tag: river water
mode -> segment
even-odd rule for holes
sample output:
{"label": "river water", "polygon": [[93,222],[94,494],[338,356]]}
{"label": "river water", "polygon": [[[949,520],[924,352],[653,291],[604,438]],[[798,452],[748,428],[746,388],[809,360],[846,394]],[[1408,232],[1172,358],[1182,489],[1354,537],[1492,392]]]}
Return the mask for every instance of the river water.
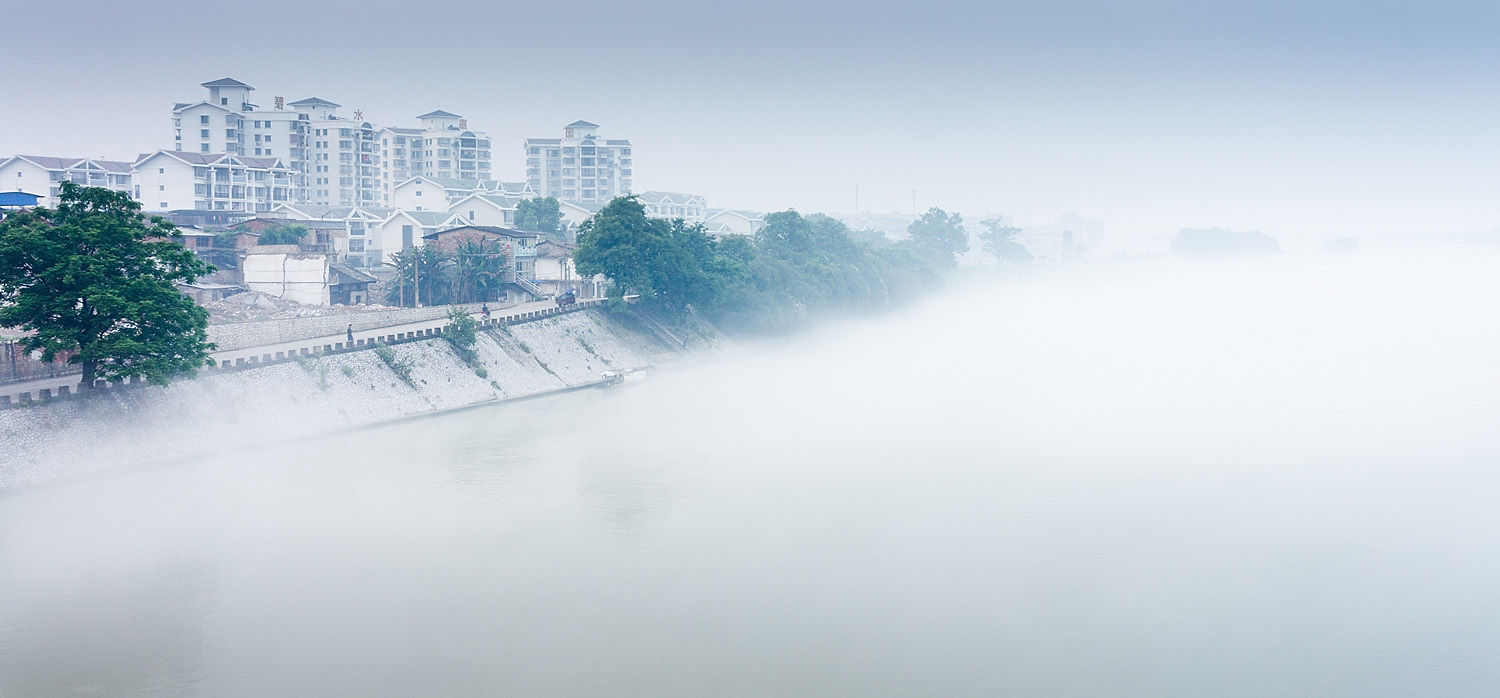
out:
{"label": "river water", "polygon": [[1372,261],[1288,261],[1242,269],[1161,263],[1094,267],[994,282],[971,274],[944,295],[883,318],[832,324],[805,335],[671,367],[635,384],[0,492],[0,696],[1481,696],[1500,688],[1499,423],[1500,282],[1474,258],[1431,258],[1385,265]]}

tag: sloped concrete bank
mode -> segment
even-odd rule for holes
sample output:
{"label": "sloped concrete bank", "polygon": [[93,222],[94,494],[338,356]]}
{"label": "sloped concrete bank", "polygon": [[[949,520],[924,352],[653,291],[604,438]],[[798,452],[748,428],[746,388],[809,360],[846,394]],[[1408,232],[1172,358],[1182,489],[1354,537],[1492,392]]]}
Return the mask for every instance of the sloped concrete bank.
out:
{"label": "sloped concrete bank", "polygon": [[388,348],[322,356],[227,373],[217,373],[165,386],[113,390],[105,394],[0,411],[0,489],[124,466],[147,464],[240,446],[308,436],[580,386],[599,381],[603,372],[643,368],[683,354],[685,335],[695,346],[712,347],[719,341],[708,327],[672,327],[667,338],[656,322],[614,317],[602,310],[588,310],[481,331],[475,349],[479,360],[472,366],[465,363],[444,338],[392,345]]}

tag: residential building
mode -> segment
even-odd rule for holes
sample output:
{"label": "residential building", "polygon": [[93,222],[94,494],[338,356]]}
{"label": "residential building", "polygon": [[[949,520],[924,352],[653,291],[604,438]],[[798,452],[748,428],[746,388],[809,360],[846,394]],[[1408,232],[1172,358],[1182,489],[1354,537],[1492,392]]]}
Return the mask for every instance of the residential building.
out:
{"label": "residential building", "polygon": [[459,227],[443,229],[423,235],[424,243],[446,252],[457,252],[462,241],[499,242],[499,248],[509,259],[511,266],[507,269],[503,281],[517,286],[517,290],[535,299],[541,299],[546,293],[535,284],[537,269],[537,254],[540,238],[536,233],[516,230],[497,226],[475,225],[464,225]]}
{"label": "residential building", "polygon": [[381,241],[379,246],[382,263],[392,262],[392,255],[422,244],[423,238],[427,235],[441,231],[468,225],[468,221],[458,214],[452,214],[446,211],[418,211],[396,210],[378,224],[373,238]]}
{"label": "residential building", "polygon": [[40,206],[54,207],[58,205],[62,181],[71,181],[81,185],[99,187],[127,193],[132,193],[132,164],[127,162],[94,159],[19,155],[0,161],[0,191],[21,192],[38,195]]}
{"label": "residential building", "polygon": [[646,191],[636,195],[643,206],[648,217],[667,219],[681,219],[688,223],[702,223],[706,219],[707,205],[703,196],[670,192]]}
{"label": "residential building", "polygon": [[164,150],[142,156],[133,166],[133,196],[147,212],[160,213],[182,209],[252,213],[268,212],[276,205],[290,202],[294,195],[294,172],[278,158],[196,153]]}
{"label": "residential building", "polygon": [[292,171],[293,201],[304,201],[304,190],[311,167],[307,143],[312,111],[305,109],[286,110],[282,98],[275,98],[274,109],[263,109],[250,101],[251,86],[230,78],[224,78],[201,84],[209,94],[200,102],[174,104],[172,112],[174,139],[173,150],[181,152],[279,158]]}
{"label": "residential building", "polygon": [[565,126],[562,139],[526,139],[525,148],[528,183],[538,196],[582,203],[605,203],[617,196],[631,193],[633,155],[630,140],[603,140],[597,136],[598,125],[585,121],[577,121]]}
{"label": "residential building", "polygon": [[734,234],[752,236],[764,226],[764,213],[751,211],[719,209],[709,209],[704,220],[705,229],[708,233],[715,236],[721,236]]}

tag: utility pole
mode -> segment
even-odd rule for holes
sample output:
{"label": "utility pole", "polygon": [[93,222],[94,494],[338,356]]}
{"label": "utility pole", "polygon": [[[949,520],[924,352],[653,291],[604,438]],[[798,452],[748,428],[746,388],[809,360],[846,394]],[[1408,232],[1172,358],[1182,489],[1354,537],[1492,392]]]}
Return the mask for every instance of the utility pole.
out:
{"label": "utility pole", "polygon": [[413,247],[415,253],[414,260],[414,307],[421,308],[420,299],[420,277],[421,251],[421,247]]}

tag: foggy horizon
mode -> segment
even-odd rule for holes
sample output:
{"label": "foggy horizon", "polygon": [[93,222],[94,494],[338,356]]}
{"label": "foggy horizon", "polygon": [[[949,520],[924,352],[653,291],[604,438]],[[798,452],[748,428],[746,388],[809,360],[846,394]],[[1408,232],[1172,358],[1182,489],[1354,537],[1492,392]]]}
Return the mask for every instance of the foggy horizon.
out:
{"label": "foggy horizon", "polygon": [[4,4],[12,25],[55,29],[15,32],[6,40],[19,81],[0,116],[0,153],[132,159],[139,153],[171,148],[170,105],[200,98],[202,82],[230,76],[256,87],[257,104],[319,96],[383,125],[408,125],[431,108],[459,112],[494,139],[494,178],[523,180],[522,139],[551,136],[576,118],[599,123],[603,137],[631,139],[639,153],[635,189],[701,193],[714,207],[853,214],[857,185],[860,211],[908,213],[937,206],[974,220],[993,213],[1013,216],[1022,226],[1054,223],[1064,213],[1103,221],[1110,247],[1187,228],[1257,229],[1294,245],[1345,236],[1490,231],[1500,225],[1500,201],[1490,194],[1500,137],[1488,124],[1496,110],[1499,9],[1490,4],[1265,3],[1227,7],[1182,2],[959,3],[909,6],[775,2],[746,7],[658,1],[626,8],[596,1],[569,5],[568,13],[596,31],[555,34],[563,15],[554,6],[510,4],[440,11],[445,20],[413,21],[396,2],[347,5],[265,2],[250,10],[174,2],[124,4],[87,0],[71,4]]}

